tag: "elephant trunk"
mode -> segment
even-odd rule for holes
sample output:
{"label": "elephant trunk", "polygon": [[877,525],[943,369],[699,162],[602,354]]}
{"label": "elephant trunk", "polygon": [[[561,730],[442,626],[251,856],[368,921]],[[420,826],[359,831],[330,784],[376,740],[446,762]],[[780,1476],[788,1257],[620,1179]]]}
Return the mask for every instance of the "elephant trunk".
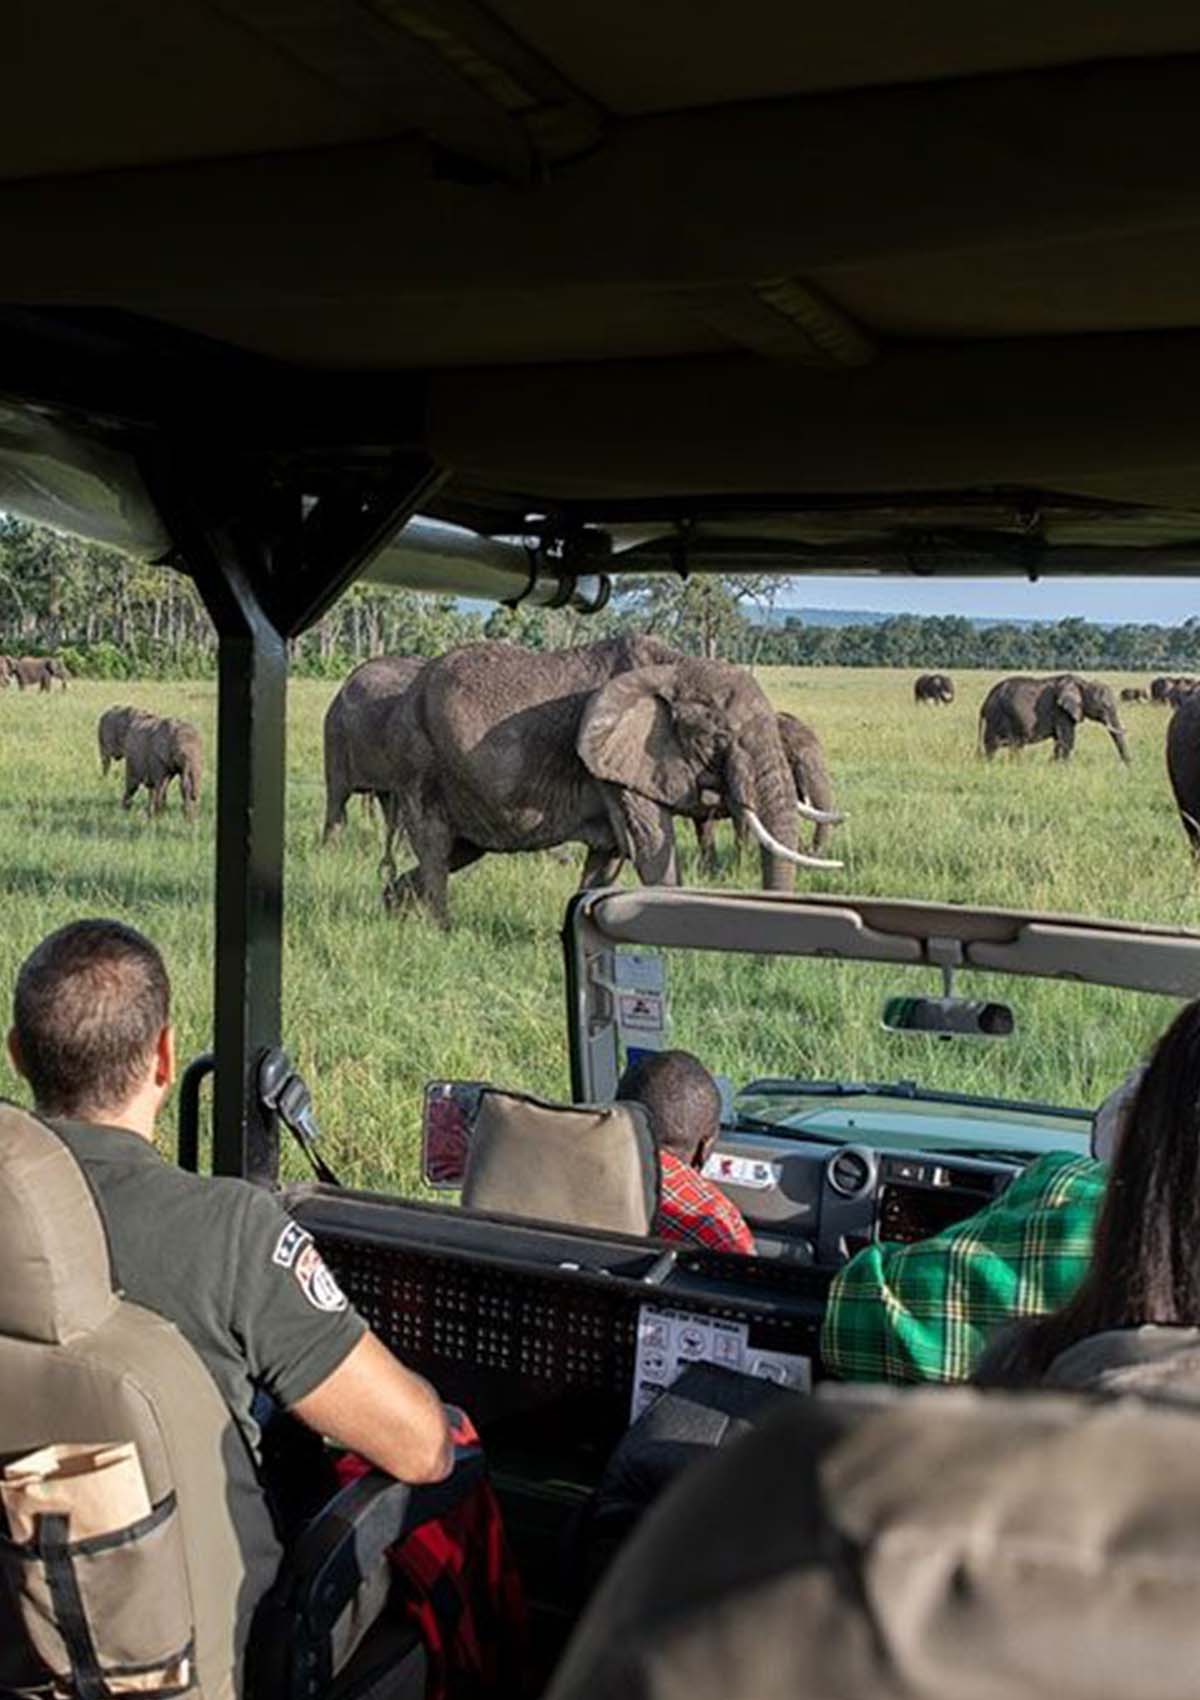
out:
{"label": "elephant trunk", "polygon": [[1108,726],[1108,730],[1120,758],[1125,765],[1130,765],[1130,757],[1126,735],[1121,725],[1117,722]]}
{"label": "elephant trunk", "polygon": [[839,866],[797,851],[798,814],[796,788],[777,736],[772,744],[762,739],[753,757],[743,747],[735,747],[728,759],[727,785],[731,811],[738,826],[751,833],[760,844],[763,888],[768,891],[789,893],[794,889],[795,865]]}
{"label": "elephant trunk", "polygon": [[813,854],[819,856],[825,851],[832,834],[832,827],[844,818],[835,808],[832,783],[824,764],[813,751],[806,751],[802,761],[797,761],[794,767],[794,775],[798,795],[802,804],[806,803],[815,811],[829,818],[817,820],[811,846]]}

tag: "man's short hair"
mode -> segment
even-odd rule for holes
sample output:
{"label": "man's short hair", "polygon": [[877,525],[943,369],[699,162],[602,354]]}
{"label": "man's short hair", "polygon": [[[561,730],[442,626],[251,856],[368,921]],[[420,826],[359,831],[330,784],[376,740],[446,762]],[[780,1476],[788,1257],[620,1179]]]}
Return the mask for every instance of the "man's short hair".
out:
{"label": "man's short hair", "polygon": [[134,1095],[148,1068],[159,1034],[170,1018],[169,980],[159,950],[138,931],[115,920],[93,919],[74,922],[54,932],[40,943],[19,969],[14,995],[13,1020],[24,1068],[37,1105],[46,1115],[75,1116],[123,1107]]}
{"label": "man's short hair", "polygon": [[657,1143],[684,1161],[690,1161],[700,1146],[712,1143],[719,1131],[721,1107],[720,1090],[703,1064],[692,1054],[678,1049],[645,1054],[627,1066],[618,1086],[617,1098],[639,1103],[646,1109]]}

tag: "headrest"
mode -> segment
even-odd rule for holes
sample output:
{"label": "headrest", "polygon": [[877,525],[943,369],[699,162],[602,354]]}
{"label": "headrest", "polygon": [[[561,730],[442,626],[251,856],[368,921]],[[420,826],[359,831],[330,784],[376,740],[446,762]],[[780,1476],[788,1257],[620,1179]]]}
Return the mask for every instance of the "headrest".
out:
{"label": "headrest", "polygon": [[611,1694],[715,1700],[736,1692],[764,1700],[897,1700],[1183,1700],[1194,1693],[1200,1657],[1200,1453],[1195,1412],[1136,1400],[1092,1400],[1064,1395],[889,1390],[876,1395],[788,1400],[765,1425],[684,1476],[645,1519],[596,1594],[559,1668],[546,1700],[597,1700]]}
{"label": "headrest", "polygon": [[1091,1153],[1097,1160],[1111,1165],[1123,1137],[1132,1105],[1146,1073],[1146,1065],[1139,1065],[1131,1071],[1113,1091],[1106,1097],[1093,1116],[1091,1132]]}
{"label": "headrest", "polygon": [[652,1233],[659,1197],[659,1169],[654,1139],[641,1106],[620,1102],[602,1106],[561,1106],[488,1089],[482,1094],[470,1144],[461,1202],[467,1207],[552,1222],[639,1235]]}
{"label": "headrest", "polygon": [[68,1149],[48,1126],[15,1105],[0,1102],[0,1335],[45,1343],[63,1343],[93,1330],[107,1318],[116,1304],[107,1241],[99,1212],[83,1173]]}
{"label": "headrest", "polygon": [[1113,1330],[1085,1338],[1060,1354],[1049,1366],[1041,1385],[1060,1390],[1101,1392],[1107,1394],[1134,1394],[1142,1397],[1200,1402],[1200,1328],[1148,1325],[1143,1327]]}

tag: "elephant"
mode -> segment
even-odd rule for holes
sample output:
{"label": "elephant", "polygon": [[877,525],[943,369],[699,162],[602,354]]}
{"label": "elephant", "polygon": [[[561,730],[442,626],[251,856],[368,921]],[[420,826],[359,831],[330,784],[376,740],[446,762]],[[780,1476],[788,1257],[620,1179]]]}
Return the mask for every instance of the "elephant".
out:
{"label": "elephant", "polygon": [[387,782],[384,733],[388,716],[426,664],[426,657],[398,655],[380,657],[363,663],[350,674],[331,703],[324,720],[324,762],[326,809],[322,843],[329,843],[345,825],[347,799],[356,793],[381,802],[385,824],[384,868],[394,875],[394,840],[400,822]]}
{"label": "elephant", "polygon": [[1109,685],[1064,673],[1044,679],[1017,676],[1001,680],[989,692],[980,710],[978,737],[979,752],[990,758],[1000,746],[1016,749],[1053,738],[1055,760],[1068,760],[1074,746],[1077,725],[1084,719],[1097,721],[1106,727],[1123,764],[1130,760],[1125,731],[1120,721],[1115,696]]}
{"label": "elephant", "polygon": [[111,763],[124,759],[126,741],[131,724],[140,718],[155,719],[144,710],[126,704],[108,709],[99,718],[97,732],[102,776],[106,776]]}
{"label": "elephant", "polygon": [[64,691],[68,686],[69,676],[64,663],[57,657],[24,657],[10,660],[11,670],[19,689],[23,691],[36,686],[42,693],[49,693],[55,681],[59,682]]}
{"label": "elephant", "polygon": [[955,700],[955,688],[951,677],[943,673],[928,673],[919,675],[914,683],[914,701],[918,706],[928,703],[932,705],[949,705]]}
{"label": "elephant", "polygon": [[1175,709],[1168,725],[1166,740],[1166,759],[1168,774],[1178,811],[1194,857],[1200,861],[1200,694],[1193,694],[1184,698]]}
{"label": "elephant", "polygon": [[417,865],[387,887],[392,905],[414,897],[447,927],[447,876],[490,852],[539,851],[570,841],[588,847],[582,886],[607,885],[630,858],[644,883],[675,883],[676,866],[673,816],[706,814],[716,792],[761,844],[765,886],[790,891],[796,865],[841,866],[795,851],[798,811],[815,819],[819,811],[800,806],[772,707],[748,671],[726,663],[681,656],[653,638],[626,636],[571,650],[538,653],[500,641],[470,645],[429,663],[388,717],[386,732],[391,781]]}
{"label": "elephant", "polygon": [[1150,700],[1158,705],[1176,707],[1183,697],[1199,686],[1200,681],[1190,676],[1158,676],[1152,682],[1150,688]]}
{"label": "elephant", "polygon": [[[791,714],[781,712],[777,714],[779,734],[791,769],[800,802],[811,806],[825,817],[816,822],[811,848],[814,855],[821,855],[827,846],[833,826],[843,818],[834,810],[833,789],[820,740],[813,729]],[[694,822],[702,867],[709,873],[716,871],[716,821],[728,817],[729,809],[722,803]],[[745,843],[745,833],[739,833],[739,841]]]}
{"label": "elephant", "polygon": [[149,814],[154,817],[163,811],[168,787],[173,778],[179,778],[184,818],[194,820],[199,800],[202,765],[202,740],[198,729],[190,722],[146,714],[135,716],[128,728],[125,741],[125,787],[121,807],[129,809],[138,790],[145,785],[149,793]]}
{"label": "elephant", "polygon": [[1148,690],[1143,687],[1124,687],[1120,692],[1120,701],[1125,702],[1147,702],[1151,700]]}

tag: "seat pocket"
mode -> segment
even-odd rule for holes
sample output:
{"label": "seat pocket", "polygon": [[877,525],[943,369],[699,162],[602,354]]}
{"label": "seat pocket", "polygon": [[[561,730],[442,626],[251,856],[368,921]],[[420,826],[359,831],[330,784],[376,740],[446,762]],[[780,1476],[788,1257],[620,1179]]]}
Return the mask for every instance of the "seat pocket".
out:
{"label": "seat pocket", "polygon": [[149,1515],[121,1529],[73,1542],[67,1540],[68,1520],[61,1515],[39,1515],[34,1541],[24,1544],[0,1537],[0,1569],[9,1604],[0,1597],[0,1614],[15,1612],[14,1630],[58,1692],[89,1700],[130,1693],[164,1696],[186,1693],[195,1683],[191,1609],[176,1500],[173,1492],[153,1507]]}

